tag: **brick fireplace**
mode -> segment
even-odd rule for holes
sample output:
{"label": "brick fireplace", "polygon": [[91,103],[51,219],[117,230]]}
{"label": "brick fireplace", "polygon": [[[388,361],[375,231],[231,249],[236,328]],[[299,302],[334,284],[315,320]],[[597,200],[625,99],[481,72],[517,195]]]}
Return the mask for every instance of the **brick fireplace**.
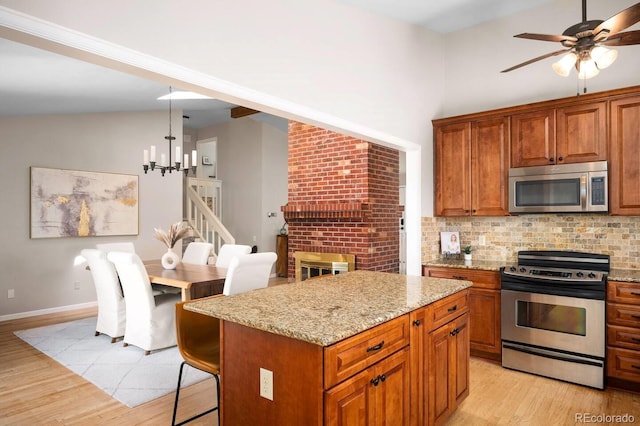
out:
{"label": "brick fireplace", "polygon": [[401,213],[399,202],[399,152],[395,150],[310,125],[289,121],[288,203],[281,208],[288,226],[289,239],[288,266],[288,277],[295,276],[295,253],[299,251],[307,252],[353,254],[356,259],[356,269],[395,272],[399,271],[399,220]]}

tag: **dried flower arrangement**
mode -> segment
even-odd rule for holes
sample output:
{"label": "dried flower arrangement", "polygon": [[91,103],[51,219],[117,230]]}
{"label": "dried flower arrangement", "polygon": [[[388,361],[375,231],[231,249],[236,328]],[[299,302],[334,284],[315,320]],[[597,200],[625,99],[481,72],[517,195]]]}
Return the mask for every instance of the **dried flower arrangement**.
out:
{"label": "dried flower arrangement", "polygon": [[190,226],[183,222],[176,222],[170,226],[168,233],[163,230],[158,228],[154,228],[155,234],[155,238],[162,242],[169,248],[173,248],[177,241],[178,241],[187,235],[191,230]]}

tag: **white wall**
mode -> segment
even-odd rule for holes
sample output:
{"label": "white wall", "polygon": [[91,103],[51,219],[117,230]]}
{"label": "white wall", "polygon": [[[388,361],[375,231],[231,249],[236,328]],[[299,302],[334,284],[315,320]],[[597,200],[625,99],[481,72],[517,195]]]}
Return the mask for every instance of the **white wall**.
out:
{"label": "white wall", "polygon": [[[257,245],[259,251],[275,251],[277,233],[282,225],[282,217],[279,207],[287,203],[287,163],[288,143],[287,134],[267,124],[263,124],[248,117],[244,117],[221,124],[200,129],[198,133],[198,139],[217,138],[218,176],[223,186],[223,223],[235,238],[237,244]],[[277,218],[266,218],[269,211],[279,212]]]}
{"label": "white wall", "polygon": [[[153,237],[153,227],[167,228],[170,224],[181,219],[181,204],[174,202],[182,196],[182,179],[174,175],[161,178],[158,171],[145,175],[142,171],[142,150],[153,144],[157,145],[158,153],[166,151],[164,136],[168,129],[165,112],[161,112],[93,114],[60,116],[17,117],[0,119],[0,127],[3,133],[0,160],[0,178],[2,182],[2,208],[0,212],[3,242],[0,246],[0,317],[13,314],[86,303],[95,302],[95,292],[90,274],[84,267],[74,268],[72,262],[81,249],[92,247],[98,242],[133,241],[142,259],[159,258],[166,248]],[[30,166],[140,175],[139,180],[139,236],[33,239],[29,239]],[[6,299],[7,291],[11,288],[15,289],[15,299]],[[173,129],[180,129],[180,115],[176,115]],[[79,281],[80,290],[74,290],[74,281]],[[175,135],[181,140],[181,132]]]}

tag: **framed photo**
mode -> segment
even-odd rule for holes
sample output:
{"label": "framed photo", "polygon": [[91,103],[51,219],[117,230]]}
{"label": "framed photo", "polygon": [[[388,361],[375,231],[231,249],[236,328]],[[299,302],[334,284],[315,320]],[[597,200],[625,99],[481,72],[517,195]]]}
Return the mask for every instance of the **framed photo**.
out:
{"label": "framed photo", "polygon": [[460,254],[461,250],[460,249],[460,245],[459,234],[456,230],[455,232],[441,232],[441,254]]}
{"label": "framed photo", "polygon": [[31,167],[30,198],[30,235],[31,239],[42,238],[138,235],[139,218],[138,175],[132,175]]}

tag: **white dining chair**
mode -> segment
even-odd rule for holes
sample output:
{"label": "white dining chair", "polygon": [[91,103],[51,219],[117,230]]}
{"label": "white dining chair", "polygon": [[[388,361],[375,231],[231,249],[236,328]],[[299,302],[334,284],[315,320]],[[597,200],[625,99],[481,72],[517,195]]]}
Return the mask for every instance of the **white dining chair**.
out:
{"label": "white dining chair", "polygon": [[215,266],[219,267],[228,268],[230,264],[232,258],[236,256],[245,255],[251,253],[251,247],[247,245],[229,244],[223,244],[220,248],[217,257],[216,261]]}
{"label": "white dining chair", "polygon": [[213,244],[205,242],[190,242],[187,246],[183,255],[182,259],[182,263],[195,264],[205,265],[207,264],[213,248]]}
{"label": "white dining chair", "polygon": [[106,334],[112,338],[111,342],[114,343],[117,339],[125,335],[126,313],[125,302],[116,270],[112,262],[109,261],[105,252],[95,249],[85,249],[80,252],[86,260],[91,273],[95,286],[98,305],[98,312],[95,335]]}
{"label": "white dining chair", "polygon": [[232,259],[227,272],[223,289],[223,294],[226,296],[237,294],[256,289],[267,287],[270,275],[277,256],[275,252],[264,252],[262,253],[248,254],[237,256]]}
{"label": "white dining chair", "polygon": [[107,257],[113,262],[120,278],[124,294],[127,318],[123,342],[125,346],[134,345],[145,350],[147,356],[151,351],[176,345],[175,310],[175,304],[181,301],[181,296],[177,294],[162,294],[154,297],[149,277],[141,260],[135,253],[117,252],[110,252]]}

